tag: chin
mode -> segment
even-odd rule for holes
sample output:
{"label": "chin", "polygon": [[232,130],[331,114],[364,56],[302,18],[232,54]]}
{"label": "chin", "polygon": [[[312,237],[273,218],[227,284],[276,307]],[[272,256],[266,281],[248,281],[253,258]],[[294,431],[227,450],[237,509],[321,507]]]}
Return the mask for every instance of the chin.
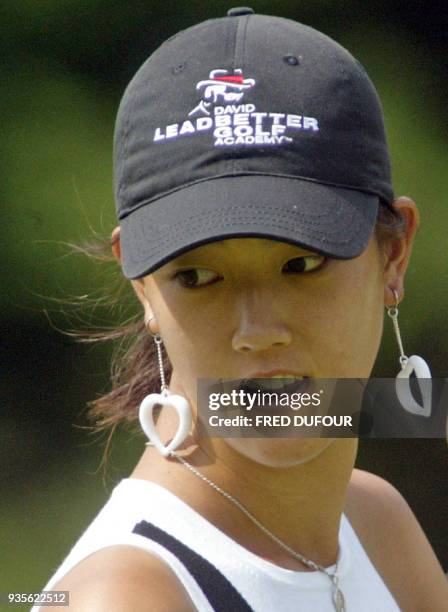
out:
{"label": "chin", "polygon": [[306,463],[316,458],[330,446],[334,440],[333,438],[233,438],[227,442],[232,448],[249,459],[266,467],[279,468],[284,468],[291,467]]}

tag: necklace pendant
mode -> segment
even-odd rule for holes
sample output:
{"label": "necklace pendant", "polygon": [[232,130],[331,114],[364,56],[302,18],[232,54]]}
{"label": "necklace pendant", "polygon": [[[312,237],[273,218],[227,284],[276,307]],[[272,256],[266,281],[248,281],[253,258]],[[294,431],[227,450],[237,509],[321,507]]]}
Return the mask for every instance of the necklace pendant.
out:
{"label": "necklace pendant", "polygon": [[345,601],[344,595],[343,594],[337,585],[333,592],[333,601],[336,611],[337,612],[346,612]]}

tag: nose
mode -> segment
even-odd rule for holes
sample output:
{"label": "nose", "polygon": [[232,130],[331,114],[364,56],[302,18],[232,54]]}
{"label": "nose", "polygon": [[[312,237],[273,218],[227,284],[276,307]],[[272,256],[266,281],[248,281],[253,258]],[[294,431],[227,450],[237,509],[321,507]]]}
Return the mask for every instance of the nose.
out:
{"label": "nose", "polygon": [[243,353],[265,351],[274,348],[279,348],[288,346],[292,340],[292,336],[291,332],[285,323],[275,311],[275,308],[270,307],[265,301],[253,297],[247,298],[240,304],[238,322],[232,338],[232,346],[234,350]]}

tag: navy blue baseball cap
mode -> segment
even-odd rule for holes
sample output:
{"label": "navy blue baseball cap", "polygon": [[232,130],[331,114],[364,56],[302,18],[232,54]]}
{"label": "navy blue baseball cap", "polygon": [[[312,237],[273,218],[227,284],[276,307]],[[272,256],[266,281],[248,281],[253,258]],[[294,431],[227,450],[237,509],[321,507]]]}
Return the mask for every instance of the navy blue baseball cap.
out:
{"label": "navy blue baseball cap", "polygon": [[121,233],[123,272],[129,278],[143,277],[183,252],[203,244],[232,237],[262,237],[291,243],[338,259],[356,258],[366,247],[375,225],[379,202],[393,202],[389,156],[380,101],[375,88],[360,63],[335,41],[308,26],[283,18],[254,14],[250,8],[231,9],[226,17],[206,21],[177,34],[161,45],[144,63],[126,88],[117,116],[114,145],[115,194]]}

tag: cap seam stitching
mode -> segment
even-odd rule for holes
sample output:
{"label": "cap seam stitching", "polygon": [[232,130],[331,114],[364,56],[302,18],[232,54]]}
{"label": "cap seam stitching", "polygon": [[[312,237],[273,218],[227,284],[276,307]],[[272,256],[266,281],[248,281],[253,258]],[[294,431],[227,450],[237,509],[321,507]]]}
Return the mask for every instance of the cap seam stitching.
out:
{"label": "cap seam stitching", "polygon": [[154,197],[145,200],[137,205],[131,210],[119,217],[120,220],[123,219],[143,207],[153,202],[168,196],[176,192],[195,185],[201,183],[223,178],[230,178],[240,176],[264,176],[284,178],[321,184],[324,185],[359,191],[369,194],[382,198],[385,197],[377,191],[366,188],[362,188],[359,186],[343,184],[328,181],[324,181],[311,177],[307,177],[299,175],[294,175],[279,173],[257,172],[239,171],[229,174],[227,173],[199,179],[167,191]]}
{"label": "cap seam stitching", "polygon": [[[237,67],[237,56],[239,55],[239,41],[241,37],[244,44],[244,33],[245,31],[244,26],[247,19],[246,17],[242,17],[237,20],[235,31],[234,45],[233,58],[233,65],[232,63],[233,72],[234,74]],[[235,148],[233,148],[231,153],[230,166],[232,172],[236,171],[235,170],[235,162],[236,164],[235,155]],[[243,30],[241,33],[241,28]],[[240,68],[239,64],[238,68]]]}
{"label": "cap seam stitching", "polygon": [[[325,230],[319,229],[321,225],[319,221],[307,221],[305,215],[300,221],[301,228],[294,228],[298,233],[302,227],[317,236],[321,236],[323,241],[335,244],[345,244],[350,241],[350,236],[345,236],[343,240],[335,241],[335,235],[341,235],[338,227],[333,233],[334,235],[330,234],[331,228],[326,228]],[[265,218],[270,222],[270,227],[282,229],[291,229],[291,223],[284,224],[285,212],[280,209],[273,209],[270,214],[256,220],[259,222],[264,222]],[[201,225],[201,231],[210,227],[215,227],[216,218],[223,217],[223,221],[230,226],[234,225],[239,226],[245,217],[243,216],[237,219],[231,218],[226,219],[226,215],[217,213],[209,213],[210,219]],[[184,229],[196,227],[194,222],[187,223],[183,221],[171,225],[165,233],[167,237],[158,239],[156,248],[163,246],[163,243],[168,243],[173,237],[173,232],[176,233],[176,228],[180,228]],[[253,223],[253,218],[248,212],[245,216]],[[358,230],[361,224],[357,222],[354,226]],[[147,237],[143,227],[142,229],[143,234]],[[202,216],[197,214],[193,219]]]}
{"label": "cap seam stitching", "polygon": [[[137,253],[128,253],[128,258],[134,263],[139,263],[161,252],[161,251],[166,245],[171,243],[173,239],[173,225],[169,231],[166,237],[159,239],[156,246],[148,250],[146,250],[144,256],[140,259],[136,259],[132,256]],[[327,232],[320,231],[309,226],[304,228],[309,233],[304,239],[312,237],[319,239],[323,243],[329,246],[340,246],[347,245],[350,241],[349,236],[341,240],[337,240],[329,238]],[[270,224],[270,229],[289,230],[291,225],[275,222]],[[255,229],[252,233],[262,235],[266,235],[270,232],[259,232]],[[240,235],[250,235],[250,233],[244,231],[240,231]],[[238,226],[239,222],[235,221],[234,223],[229,223],[229,226],[235,225]],[[358,223],[354,229],[355,231],[360,228]],[[298,237],[302,233],[297,229],[296,229]],[[214,228],[214,223],[210,222],[209,225]],[[276,221],[281,221],[284,217],[280,217]],[[176,225],[182,225],[182,229],[186,229],[181,223]]]}
{"label": "cap seam stitching", "polygon": [[[240,22],[242,25],[243,30],[241,36],[241,50],[240,54],[241,56],[239,69],[240,67],[244,73],[245,62],[246,46],[247,34],[247,30],[249,22],[251,15],[249,14],[241,18]],[[234,173],[237,169],[238,161],[236,153],[236,148],[234,145],[233,151],[232,162],[232,167]],[[236,54],[236,48],[235,51]]]}

